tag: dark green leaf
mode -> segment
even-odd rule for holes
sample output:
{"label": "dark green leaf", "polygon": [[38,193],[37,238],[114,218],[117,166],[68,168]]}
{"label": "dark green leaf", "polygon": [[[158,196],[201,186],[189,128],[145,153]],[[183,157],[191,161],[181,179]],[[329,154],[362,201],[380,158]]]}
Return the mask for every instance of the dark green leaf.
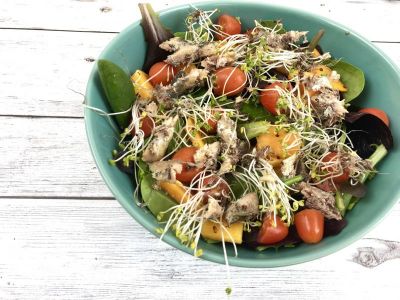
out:
{"label": "dark green leaf", "polygon": [[365,82],[365,77],[363,71],[357,67],[353,65],[342,60],[330,61],[331,69],[336,71],[340,75],[340,79],[346,87],[348,91],[343,94],[347,103],[351,101],[361,94],[364,88]]}
{"label": "dark green leaf", "polygon": [[[112,112],[117,113],[124,112],[131,108],[132,105],[136,98],[135,92],[129,76],[122,68],[110,61],[102,59],[98,61],[98,71],[102,85],[104,91],[108,102],[111,108]],[[123,129],[129,125],[129,113],[128,112],[115,115],[115,118],[120,128]]]}
{"label": "dark green leaf", "polygon": [[141,159],[139,159],[138,164],[138,170],[139,182],[141,182],[146,175],[150,174],[149,168],[147,164]]}
{"label": "dark green leaf", "polygon": [[226,179],[229,184],[229,186],[231,189],[236,198],[237,199],[238,199],[243,196],[244,193],[246,189],[246,187],[245,183],[240,180],[236,177],[232,175],[228,174],[226,175]]}
{"label": "dark green leaf", "polygon": [[248,116],[250,121],[262,121],[260,120],[269,121],[273,121],[275,118],[272,114],[266,111],[262,106],[251,101],[244,103],[241,108],[240,111]]}
{"label": "dark green leaf", "polygon": [[272,29],[276,27],[277,31],[277,33],[281,34],[286,32],[285,27],[284,29],[283,25],[280,20],[261,20],[260,23],[263,26]]}
{"label": "dark green leaf", "polygon": [[146,174],[143,178],[140,185],[140,188],[143,201],[154,216],[162,215],[161,221],[165,221],[170,217],[171,212],[166,213],[164,214],[167,210],[177,205],[177,203],[171,199],[168,195],[163,192],[159,190],[155,190],[153,187],[154,183],[154,179],[152,178],[151,174]]}

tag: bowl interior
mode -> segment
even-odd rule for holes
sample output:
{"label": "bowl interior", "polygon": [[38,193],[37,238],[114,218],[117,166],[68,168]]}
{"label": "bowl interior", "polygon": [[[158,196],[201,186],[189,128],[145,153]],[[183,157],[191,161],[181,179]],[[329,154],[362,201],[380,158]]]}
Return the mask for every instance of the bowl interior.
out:
{"label": "bowl interior", "polygon": [[[352,102],[356,106],[375,107],[385,110],[391,119],[391,126],[396,146],[378,167],[381,174],[368,183],[368,194],[347,216],[348,226],[337,236],[325,238],[321,243],[312,246],[303,244],[293,248],[283,248],[278,251],[270,250],[260,252],[238,247],[238,257],[234,257],[233,248],[228,246],[229,264],[247,267],[271,267],[288,265],[312,260],[334,252],[348,245],[358,239],[367,232],[386,214],[399,198],[397,165],[400,161],[398,144],[400,105],[398,93],[400,86],[399,72],[391,61],[369,42],[345,27],[311,14],[291,9],[263,4],[230,2],[222,3],[201,3],[195,6],[204,9],[218,8],[223,12],[240,17],[243,28],[251,27],[254,19],[281,19],[286,29],[307,30],[310,38],[321,28],[325,29],[325,35],[320,44],[324,50],[329,52],[337,58],[342,58],[361,68],[365,72],[366,86],[361,96]],[[85,110],[86,129],[92,153],[102,176],[112,192],[121,204],[137,221],[154,234],[159,226],[151,213],[137,206],[133,197],[134,187],[130,178],[108,163],[112,150],[117,146],[117,136],[107,119],[90,110]],[[141,27],[137,21],[119,34],[104,50],[100,57],[113,61],[130,73],[141,68],[144,61],[146,45]],[[88,105],[109,111],[97,72],[96,65],[88,81],[86,98]],[[188,6],[181,6],[160,12],[161,21],[173,31],[184,31],[184,17],[193,9]],[[201,242],[200,246],[204,251],[202,258],[219,263],[225,263],[221,245]],[[165,241],[175,247],[189,253],[193,253],[178,242],[172,234],[167,234]]]}

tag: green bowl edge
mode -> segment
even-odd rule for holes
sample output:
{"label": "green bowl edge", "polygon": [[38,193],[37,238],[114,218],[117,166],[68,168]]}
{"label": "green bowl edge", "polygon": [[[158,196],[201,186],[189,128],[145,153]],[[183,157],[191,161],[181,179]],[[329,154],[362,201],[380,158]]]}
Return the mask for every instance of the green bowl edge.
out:
{"label": "green bowl edge", "polygon": [[[257,268],[271,268],[289,266],[312,261],[327,256],[345,248],[361,238],[375,227],[388,215],[400,198],[400,189],[392,198],[392,202],[386,204],[385,208],[381,210],[375,222],[360,230],[354,235],[343,240],[338,241],[335,245],[319,251],[317,254],[312,252],[304,255],[300,257],[296,256],[292,258],[274,258],[274,260],[267,260],[263,261],[246,258],[228,257],[229,265],[238,267]],[[135,220],[155,236],[159,237],[151,223],[144,217],[129,206],[124,202],[119,200],[120,197],[118,189],[104,171],[102,167],[98,162],[102,159],[96,150],[97,147],[90,133],[93,129],[89,121],[90,117],[86,113],[84,108],[85,129],[91,152],[97,167],[104,181],[120,204]],[[342,24],[325,17],[322,17],[314,13],[292,8],[284,5],[279,5],[249,1],[244,2],[240,1],[224,1],[218,4],[228,5],[241,4],[252,4],[261,5],[267,7],[282,8],[295,13],[318,18],[324,18],[324,21],[339,28],[349,32],[363,42],[377,51],[393,69],[397,75],[400,82],[400,69],[384,52],[368,40],[358,33]],[[172,236],[165,236],[163,241],[173,247],[193,256],[193,251],[187,247],[179,243],[177,239]],[[215,4],[215,1],[203,1],[190,4],[184,4],[161,10],[156,13],[172,12],[176,10],[186,9],[192,6],[200,5]],[[221,264],[226,264],[223,255],[204,251],[203,255],[199,258]],[[120,34],[129,31],[131,27],[135,27],[140,24],[140,20],[137,20],[121,31]],[[107,45],[100,54],[99,59],[111,46],[113,41],[118,38],[118,33]],[[97,70],[96,64],[90,73],[88,83]],[[88,96],[89,84],[88,84],[85,95]]]}

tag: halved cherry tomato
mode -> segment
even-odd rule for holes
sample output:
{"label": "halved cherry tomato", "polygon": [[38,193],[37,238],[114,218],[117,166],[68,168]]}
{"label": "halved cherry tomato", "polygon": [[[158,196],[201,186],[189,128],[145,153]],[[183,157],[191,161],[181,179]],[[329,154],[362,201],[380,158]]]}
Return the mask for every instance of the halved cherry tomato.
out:
{"label": "halved cherry tomato", "polygon": [[324,218],[323,214],[319,211],[315,209],[304,209],[294,215],[294,222],[296,230],[300,238],[306,243],[318,243],[323,238],[324,228]]}
{"label": "halved cherry tomato", "polygon": [[287,225],[277,216],[275,223],[273,214],[269,214],[264,217],[262,226],[258,234],[257,238],[257,242],[261,244],[273,244],[281,241],[286,238],[289,232]]}
{"label": "halved cherry tomato", "polygon": [[[333,179],[332,177],[333,182],[338,183],[343,183],[347,181],[349,179],[350,171],[347,167],[342,171],[340,169],[340,163],[338,160],[338,156],[337,152],[329,152],[328,154],[323,157],[322,161],[326,163],[331,163],[337,166],[329,166],[324,169],[328,174],[328,176],[330,176],[334,175]],[[342,172],[343,172],[341,175],[337,175]]]}
{"label": "halved cherry tomato", "polygon": [[265,109],[271,113],[271,114],[276,115],[278,114],[277,102],[278,102],[280,96],[279,92],[276,88],[276,87],[280,87],[281,89],[285,89],[290,87],[287,85],[286,86],[281,82],[274,82],[268,85],[261,91],[259,100]]}
{"label": "halved cherry tomato", "polygon": [[208,134],[213,134],[217,133],[217,119],[215,117],[215,112],[211,111],[211,116],[207,121],[208,126],[206,127],[207,126],[202,127],[202,130]]}
{"label": "halved cherry tomato", "polygon": [[[140,120],[140,128],[143,132],[144,133],[144,137],[146,137],[150,136],[154,128],[154,121],[148,116],[146,116]],[[131,132],[132,135],[135,135],[135,128],[133,128]]]}
{"label": "halved cherry tomato", "polygon": [[234,96],[240,94],[244,90],[246,83],[247,79],[245,73],[237,67],[226,67],[217,69],[215,74],[216,78],[214,87],[213,92],[218,96],[224,95],[229,96]]}
{"label": "halved cherry tomato", "polygon": [[180,149],[173,155],[172,160],[176,160],[182,162],[183,167],[181,173],[177,173],[176,175],[176,179],[183,183],[190,183],[195,176],[202,171],[202,168],[196,168],[192,166],[191,166],[187,163],[194,163],[194,155],[198,149],[195,147],[185,147]]}
{"label": "halved cherry tomato", "polygon": [[140,128],[144,133],[144,137],[146,137],[150,136],[154,128],[154,122],[149,116],[145,116],[141,121],[141,125]]}
{"label": "halved cherry tomato", "polygon": [[375,108],[362,108],[364,109],[360,109],[359,112],[362,112],[370,114],[375,116],[380,119],[389,127],[389,123],[390,124],[388,115],[382,110]]}
{"label": "halved cherry tomato", "polygon": [[164,62],[157,62],[150,68],[149,73],[149,79],[152,84],[155,85],[161,84],[166,85],[170,83],[173,79],[176,73],[177,73],[177,69],[171,65],[168,64]]}
{"label": "halved cherry tomato", "polygon": [[[218,176],[214,175],[207,177],[203,180],[202,188],[209,189],[204,192],[204,197],[207,198],[210,196],[217,198],[221,197],[221,195],[229,195],[229,191],[230,191],[228,186],[227,183]],[[217,185],[214,187],[212,186]]]}
{"label": "halved cherry tomato", "polygon": [[222,14],[218,19],[218,25],[221,26],[221,33],[216,35],[216,36],[218,40],[222,40],[231,35],[240,34],[241,32],[241,23],[234,17],[226,14]]}
{"label": "halved cherry tomato", "polygon": [[207,120],[207,122],[209,126],[210,127],[205,130],[208,134],[213,134],[217,133],[217,121],[214,119],[211,118]]}

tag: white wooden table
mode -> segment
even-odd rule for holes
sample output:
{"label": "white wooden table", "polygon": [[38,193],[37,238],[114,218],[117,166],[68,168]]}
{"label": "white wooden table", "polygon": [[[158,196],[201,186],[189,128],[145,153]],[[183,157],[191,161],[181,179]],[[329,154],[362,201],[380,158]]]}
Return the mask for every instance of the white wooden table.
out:
{"label": "white wooden table", "polygon": [[[0,5],[0,299],[220,299],[225,297],[226,278],[225,267],[186,255],[157,240],[130,217],[112,196],[100,177],[90,153],[85,136],[82,102],[87,78],[91,69],[103,47],[121,30],[138,18],[137,1],[119,0],[55,0],[51,1],[1,0]],[[388,296],[399,298],[400,238],[400,204],[364,239],[337,253],[316,261],[290,267],[274,269],[254,269],[232,268],[233,299],[345,299],[371,299]],[[379,0],[349,1],[268,1],[300,8],[332,18],[354,29],[372,41],[400,65],[400,2]],[[168,1],[161,1],[153,5],[157,9],[168,7]],[[172,1],[176,4],[186,1]]]}

